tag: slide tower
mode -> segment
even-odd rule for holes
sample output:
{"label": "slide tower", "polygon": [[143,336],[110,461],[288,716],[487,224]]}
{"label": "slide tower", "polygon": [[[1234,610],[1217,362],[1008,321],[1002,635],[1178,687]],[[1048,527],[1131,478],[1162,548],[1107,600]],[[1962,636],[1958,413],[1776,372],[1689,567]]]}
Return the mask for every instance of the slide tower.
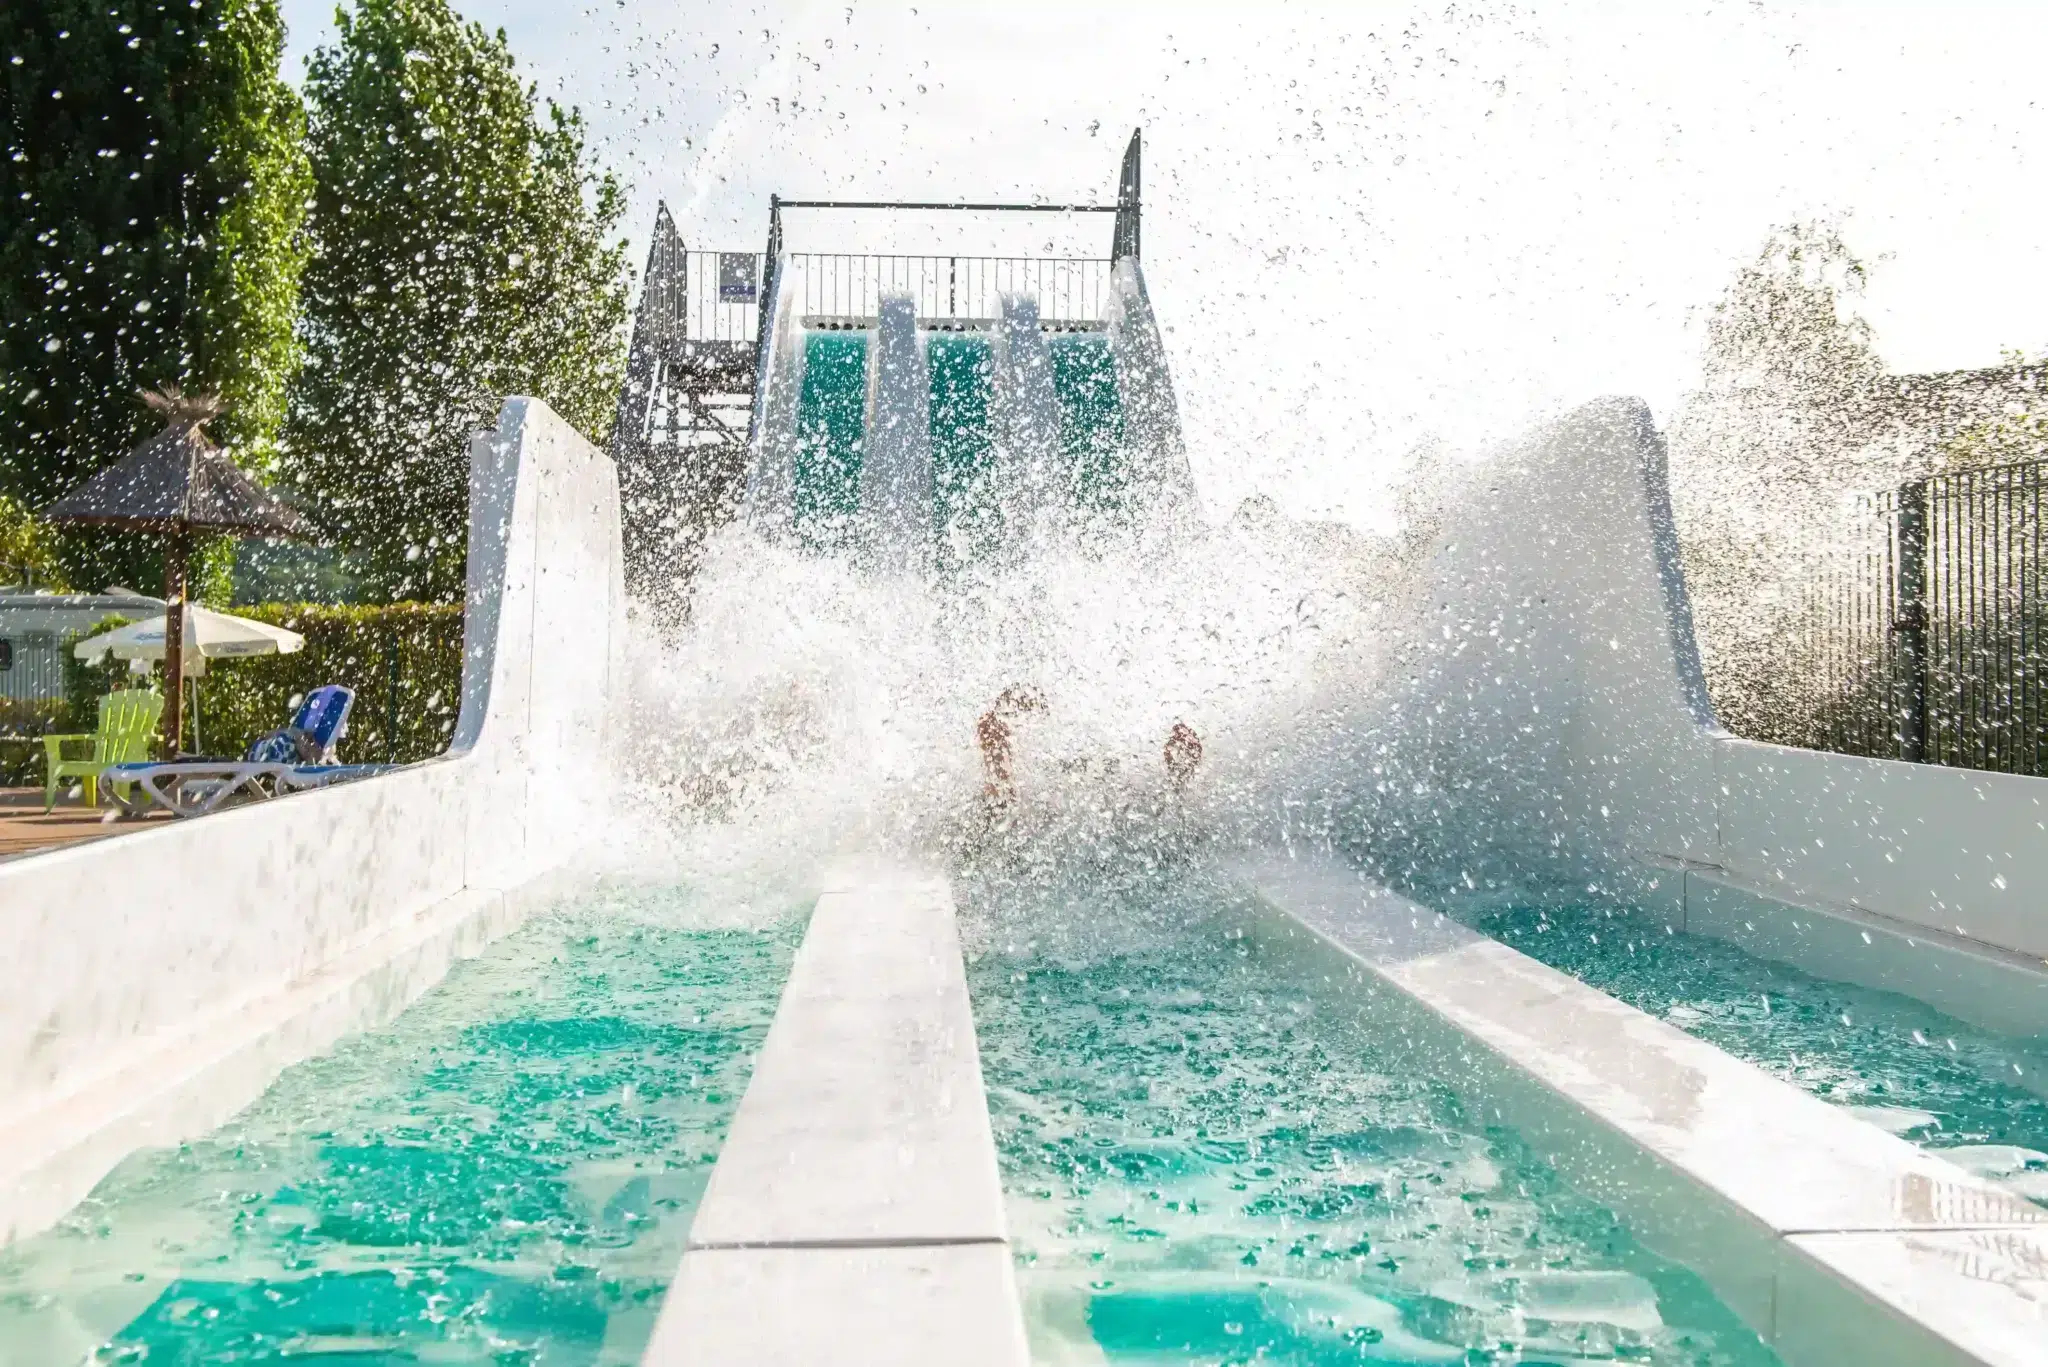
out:
{"label": "slide tower", "polygon": [[[621,475],[629,583],[645,594],[688,584],[709,532],[735,517],[822,554],[848,555],[876,572],[945,576],[1053,547],[1153,533],[1192,511],[1194,498],[1170,374],[1141,265],[1141,136],[1134,132],[1124,156],[1114,204],[771,199],[767,248],[762,254],[686,250],[665,207],[659,212],[612,447]],[[1107,256],[1051,258],[786,251],[785,215],[840,210],[1114,215]]]}

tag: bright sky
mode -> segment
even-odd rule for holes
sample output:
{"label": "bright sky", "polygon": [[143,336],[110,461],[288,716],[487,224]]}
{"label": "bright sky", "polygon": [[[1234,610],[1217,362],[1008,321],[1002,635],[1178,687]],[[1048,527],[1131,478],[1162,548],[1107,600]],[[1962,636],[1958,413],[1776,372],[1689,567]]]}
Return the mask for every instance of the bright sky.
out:
{"label": "bright sky", "polygon": [[[666,199],[691,245],[758,248],[769,195],[1107,197],[1128,130],[1146,128],[1145,261],[1176,373],[1198,480],[1214,514],[1261,490],[1298,513],[1377,518],[1401,452],[1428,434],[1466,445],[1509,435],[1543,414],[1601,394],[1636,393],[1664,417],[1697,375],[1698,316],[1775,223],[1832,215],[1876,269],[1865,309],[1895,370],[1990,365],[2005,347],[2048,347],[2048,123],[2039,81],[2048,5],[1734,3],[1378,4],[961,2],[732,4],[717,0],[466,0],[469,17],[503,27],[544,92],[585,108],[600,155],[633,185],[636,252],[659,199]],[[792,247],[1104,251],[1107,219],[1074,223],[792,222]],[[295,57],[330,31],[331,0],[284,0]]]}

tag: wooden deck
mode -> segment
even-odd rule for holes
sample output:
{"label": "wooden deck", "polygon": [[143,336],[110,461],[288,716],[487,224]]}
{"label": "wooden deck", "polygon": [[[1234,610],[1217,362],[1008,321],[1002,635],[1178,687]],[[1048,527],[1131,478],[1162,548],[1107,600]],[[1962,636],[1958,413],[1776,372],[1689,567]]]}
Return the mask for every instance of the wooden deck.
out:
{"label": "wooden deck", "polygon": [[84,807],[79,799],[60,794],[56,808],[46,816],[43,811],[43,796],[41,788],[0,788],[0,859],[15,858],[49,848],[135,831],[145,822],[171,819],[167,813],[153,813],[147,818],[116,820],[119,811],[106,801],[97,809]]}

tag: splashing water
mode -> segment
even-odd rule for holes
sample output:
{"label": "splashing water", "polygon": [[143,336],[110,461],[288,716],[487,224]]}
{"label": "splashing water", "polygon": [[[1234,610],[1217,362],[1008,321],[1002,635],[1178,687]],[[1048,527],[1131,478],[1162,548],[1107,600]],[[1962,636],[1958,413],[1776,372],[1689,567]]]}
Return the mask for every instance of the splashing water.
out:
{"label": "splashing water", "polygon": [[1332,548],[1329,531],[1277,518],[1237,522],[1157,543],[1061,550],[931,584],[860,573],[839,558],[809,554],[732,526],[711,543],[686,626],[643,615],[633,662],[629,807],[693,871],[768,874],[850,847],[957,852],[984,830],[975,721],[1007,687],[1028,685],[1048,706],[1016,722],[1019,803],[1003,820],[1046,833],[1118,825],[1128,832],[1153,824],[1166,800],[1162,745],[1176,719],[1192,725],[1205,741],[1204,767],[1173,823],[1215,836],[1254,818],[1264,756],[1335,695],[1369,688],[1379,651],[1378,607],[1362,537]]}

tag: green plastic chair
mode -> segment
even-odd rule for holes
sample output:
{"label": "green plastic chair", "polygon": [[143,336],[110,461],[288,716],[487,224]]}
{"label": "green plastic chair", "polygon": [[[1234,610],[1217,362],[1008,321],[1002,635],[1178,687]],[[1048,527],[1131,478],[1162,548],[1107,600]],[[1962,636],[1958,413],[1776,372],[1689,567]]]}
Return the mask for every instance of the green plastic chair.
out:
{"label": "green plastic chair", "polygon": [[[98,730],[95,734],[44,735],[47,765],[45,796],[45,814],[53,809],[59,784],[68,777],[82,778],[84,803],[89,807],[98,805],[98,781],[102,770],[111,764],[146,761],[162,715],[164,698],[152,690],[138,689],[112,692],[99,700]],[[93,746],[90,758],[65,759],[63,746],[88,742]]]}

